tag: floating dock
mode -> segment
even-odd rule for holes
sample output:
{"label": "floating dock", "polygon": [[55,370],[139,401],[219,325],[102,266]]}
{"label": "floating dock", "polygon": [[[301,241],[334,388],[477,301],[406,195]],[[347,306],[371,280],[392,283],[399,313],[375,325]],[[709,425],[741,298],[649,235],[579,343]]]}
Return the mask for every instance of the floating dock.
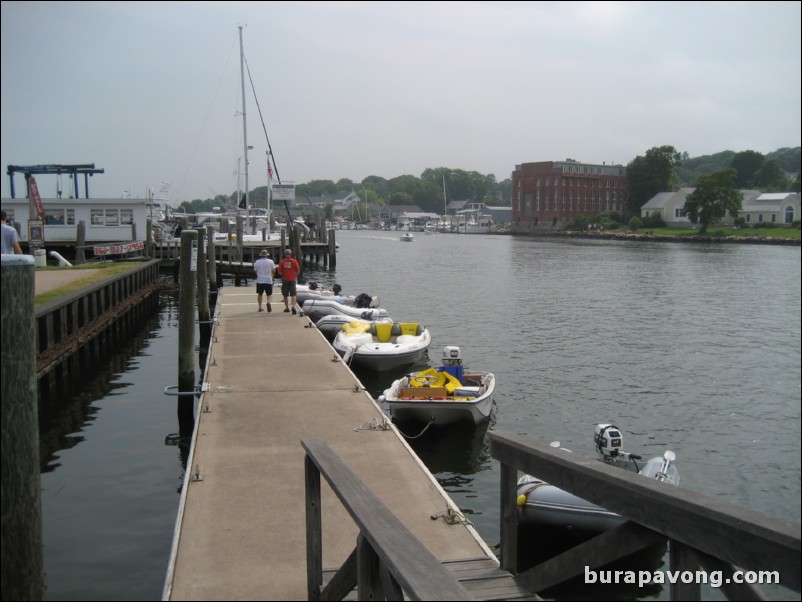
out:
{"label": "floating dock", "polygon": [[[495,584],[513,582],[507,573],[501,577],[494,554],[468,522],[446,522],[444,515],[456,507],[394,427],[387,422],[381,409],[308,318],[284,312],[280,294],[274,294],[272,312],[258,312],[255,287],[223,287],[219,292],[204,382],[206,390],[201,394],[163,597],[167,600],[307,600],[306,517],[303,438],[323,440],[384,504],[439,561],[450,567],[483,564],[476,582],[495,571]],[[322,489],[322,545],[324,570],[341,567],[355,547],[359,529],[325,482]],[[513,585],[512,589],[496,590],[498,599],[525,594]],[[479,597],[493,597],[489,590]]]}

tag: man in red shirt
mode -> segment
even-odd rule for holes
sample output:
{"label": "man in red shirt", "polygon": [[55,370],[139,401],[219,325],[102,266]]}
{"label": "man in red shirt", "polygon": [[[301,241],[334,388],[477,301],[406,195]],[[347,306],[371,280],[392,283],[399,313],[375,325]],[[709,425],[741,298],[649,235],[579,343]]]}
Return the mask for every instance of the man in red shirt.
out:
{"label": "man in red shirt", "polygon": [[[278,262],[277,271],[282,280],[281,290],[285,307],[284,313],[288,313],[291,309],[292,314],[296,314],[297,296],[297,278],[301,271],[299,263],[293,257],[293,252],[289,249],[284,250],[283,258]],[[287,302],[291,296],[292,301],[291,305]]]}

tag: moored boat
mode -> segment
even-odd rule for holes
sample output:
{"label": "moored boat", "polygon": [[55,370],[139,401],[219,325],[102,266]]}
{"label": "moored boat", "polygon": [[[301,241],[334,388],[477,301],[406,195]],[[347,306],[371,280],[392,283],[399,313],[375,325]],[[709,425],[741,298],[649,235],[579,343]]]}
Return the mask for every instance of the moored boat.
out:
{"label": "moored boat", "polygon": [[491,372],[466,370],[463,365],[459,347],[445,346],[443,354],[442,365],[436,369],[432,368],[422,371],[408,374],[397,380],[379,397],[379,401],[387,404],[390,415],[397,422],[414,422],[441,426],[462,422],[477,425],[489,419],[492,408],[495,385],[495,375]]}
{"label": "moored boat", "polygon": [[430,331],[418,323],[406,323],[353,321],[342,326],[333,341],[332,345],[345,361],[357,366],[376,371],[385,371],[400,368],[414,363],[422,357],[431,343]]}
{"label": "moored boat", "polygon": [[316,321],[325,316],[332,315],[342,315],[354,318],[359,318],[365,320],[374,320],[381,317],[387,317],[389,313],[385,309],[371,306],[375,303],[378,303],[378,299],[363,292],[355,298],[353,305],[346,303],[331,299],[309,299],[302,304],[302,309],[305,315],[314,321]]}
{"label": "moored boat", "polygon": [[[589,533],[598,533],[626,522],[626,518],[589,501],[578,497],[531,475],[525,475],[517,481],[518,522],[524,524],[569,528]],[[641,456],[623,450],[623,436],[616,426],[607,423],[595,425],[594,443],[601,462],[633,472],[642,476],[675,485],[679,485],[679,476],[675,463],[676,455],[671,451],[666,451],[662,457],[655,457],[641,463]],[[553,442],[552,447],[559,447],[559,442]]]}
{"label": "moored boat", "polygon": [[336,336],[342,329],[344,325],[355,322],[369,325],[375,322],[380,322],[393,324],[394,320],[388,316],[386,317],[380,317],[374,320],[351,317],[344,314],[331,314],[318,319],[315,325],[324,335],[329,341],[333,341]]}

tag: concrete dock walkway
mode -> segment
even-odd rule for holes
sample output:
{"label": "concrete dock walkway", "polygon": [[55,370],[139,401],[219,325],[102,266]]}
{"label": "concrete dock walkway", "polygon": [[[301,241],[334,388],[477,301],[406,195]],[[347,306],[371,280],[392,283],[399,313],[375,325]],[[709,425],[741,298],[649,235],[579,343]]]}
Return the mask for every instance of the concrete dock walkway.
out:
{"label": "concrete dock walkway", "polygon": [[[304,467],[303,438],[316,438],[326,442],[425,546],[442,562],[494,556],[470,525],[431,519],[454,505],[392,425],[382,431],[363,428],[371,423],[381,424],[385,415],[309,319],[284,313],[279,294],[274,294],[273,312],[257,312],[255,286],[247,287],[225,287],[220,291],[205,381],[210,386],[199,402],[211,412],[199,411],[163,597],[172,600],[301,600],[307,598]],[[323,567],[338,568],[356,546],[357,528],[324,481],[323,488]],[[197,471],[203,480],[190,478]]]}

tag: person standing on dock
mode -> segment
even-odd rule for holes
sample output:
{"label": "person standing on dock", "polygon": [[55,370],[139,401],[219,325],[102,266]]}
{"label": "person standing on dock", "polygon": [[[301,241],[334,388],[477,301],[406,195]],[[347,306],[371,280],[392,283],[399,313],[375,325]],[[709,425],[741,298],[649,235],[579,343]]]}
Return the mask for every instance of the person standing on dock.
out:
{"label": "person standing on dock", "polygon": [[8,224],[8,214],[3,210],[0,214],[0,220],[2,223],[2,254],[22,254],[22,250],[19,243],[19,238],[16,229]]}
{"label": "person standing on dock", "polygon": [[272,312],[272,308],[271,301],[273,289],[273,275],[276,269],[274,262],[270,259],[267,249],[261,251],[259,259],[255,261],[253,265],[256,276],[256,287],[259,313],[263,311],[262,304],[262,298],[264,293],[266,296],[266,304],[268,312]]}
{"label": "person standing on dock", "polygon": [[[285,307],[284,313],[292,312],[292,314],[296,314],[297,296],[297,278],[301,271],[299,263],[293,258],[291,249],[286,249],[276,271],[282,279],[282,294]],[[287,303],[291,297],[291,304]]]}

